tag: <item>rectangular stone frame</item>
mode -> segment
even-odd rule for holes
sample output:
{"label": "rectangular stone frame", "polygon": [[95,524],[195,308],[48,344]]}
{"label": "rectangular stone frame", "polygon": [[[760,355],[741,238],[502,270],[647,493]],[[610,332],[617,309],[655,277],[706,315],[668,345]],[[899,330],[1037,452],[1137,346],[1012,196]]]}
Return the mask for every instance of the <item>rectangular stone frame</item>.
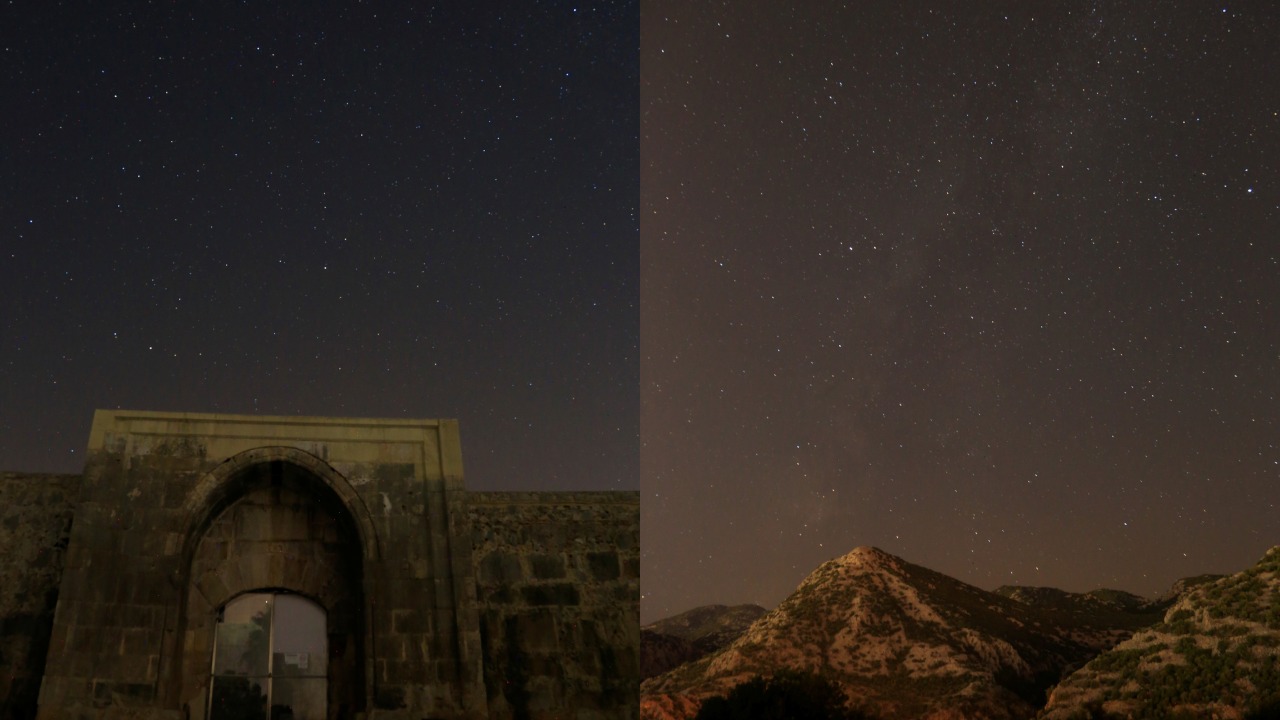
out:
{"label": "rectangular stone frame", "polygon": [[487,717],[470,534],[457,421],[450,420],[397,420],[227,415],[100,410],[95,413],[81,495],[73,526],[40,698],[40,719],[78,717],[181,717],[174,670],[185,574],[184,551],[191,541],[192,514],[199,514],[223,463],[261,448],[279,448],[315,459],[345,481],[353,513],[363,513],[375,537],[365,537],[366,658],[367,710],[374,717]]}

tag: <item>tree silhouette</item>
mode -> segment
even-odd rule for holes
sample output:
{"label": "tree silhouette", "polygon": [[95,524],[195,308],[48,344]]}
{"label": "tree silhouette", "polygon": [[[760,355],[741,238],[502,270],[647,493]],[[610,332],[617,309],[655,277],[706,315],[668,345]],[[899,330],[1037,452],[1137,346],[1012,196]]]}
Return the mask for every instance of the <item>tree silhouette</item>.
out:
{"label": "tree silhouette", "polygon": [[845,695],[839,686],[820,676],[812,673],[788,670],[769,678],[757,677],[742,683],[731,690],[727,696],[709,698],[702,705],[695,720],[871,720],[867,714],[847,708]]}
{"label": "tree silhouette", "polygon": [[1258,702],[1256,706],[1249,712],[1245,716],[1245,720],[1280,720],[1280,692],[1274,692],[1270,697]]}
{"label": "tree silhouette", "polygon": [[267,698],[258,683],[242,677],[218,677],[214,679],[211,717],[239,720],[265,720]]}

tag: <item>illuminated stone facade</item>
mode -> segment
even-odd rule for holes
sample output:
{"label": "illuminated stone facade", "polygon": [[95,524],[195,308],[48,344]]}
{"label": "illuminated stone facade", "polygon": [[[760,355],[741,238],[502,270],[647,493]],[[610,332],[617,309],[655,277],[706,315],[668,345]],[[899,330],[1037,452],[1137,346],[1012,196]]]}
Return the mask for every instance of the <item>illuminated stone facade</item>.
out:
{"label": "illuminated stone facade", "polygon": [[[262,717],[471,718],[634,718],[638,716],[639,499],[637,493],[471,493],[464,488],[456,421],[273,417],[101,411],[95,415],[83,477],[4,475],[0,492],[27,502],[9,513],[7,542],[45,563],[43,575],[6,564],[0,578],[29,587],[21,601],[0,595],[0,689],[7,689],[6,717],[68,718],[159,718],[215,720],[231,702],[227,688],[255,687],[249,702],[271,703]],[[272,599],[299,595],[325,619],[325,638],[297,639],[279,631],[237,620],[237,598]],[[278,645],[265,670],[244,670],[250,631],[261,632],[263,653]],[[289,700],[291,688],[309,683],[322,698],[317,704]],[[213,661],[219,642],[238,653],[216,669]],[[43,681],[25,667],[38,666],[44,654]],[[290,673],[308,675],[307,681],[282,679]],[[211,704],[210,685],[223,688]]]}

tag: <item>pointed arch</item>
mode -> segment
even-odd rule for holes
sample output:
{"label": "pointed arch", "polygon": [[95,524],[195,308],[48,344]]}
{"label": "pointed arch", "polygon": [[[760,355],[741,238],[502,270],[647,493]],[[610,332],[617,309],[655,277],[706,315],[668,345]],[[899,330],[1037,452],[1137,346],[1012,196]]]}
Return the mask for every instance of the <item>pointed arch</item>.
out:
{"label": "pointed arch", "polygon": [[332,492],[346,509],[360,537],[362,555],[366,562],[376,561],[381,555],[376,530],[367,506],[354,488],[343,475],[319,457],[298,448],[281,446],[265,446],[244,451],[225,460],[201,478],[189,494],[183,508],[188,523],[183,532],[183,558],[185,566],[189,564],[196,546],[208,525],[228,504],[236,499],[244,489],[247,471],[255,466],[278,462],[294,465],[320,481]]}
{"label": "pointed arch", "polygon": [[[176,707],[189,703],[191,691],[200,685],[198,673],[207,674],[202,663],[207,644],[197,636],[208,636],[212,627],[193,605],[195,596],[218,607],[243,592],[279,588],[302,594],[320,602],[334,622],[346,617],[345,627],[355,633],[352,667],[363,687],[355,698],[371,698],[372,668],[364,659],[372,654],[370,577],[382,554],[374,522],[362,498],[342,474],[318,456],[295,447],[265,446],[240,452],[205,473],[188,491],[181,509],[181,561],[174,580],[178,595],[175,641],[162,695]],[[243,563],[219,575],[219,581],[211,583],[192,571],[203,540],[216,521],[252,493],[260,492],[264,485],[311,494],[322,499],[352,542],[349,550],[358,563],[348,572],[319,558],[284,566]],[[323,579],[346,576],[353,584],[324,585]]]}

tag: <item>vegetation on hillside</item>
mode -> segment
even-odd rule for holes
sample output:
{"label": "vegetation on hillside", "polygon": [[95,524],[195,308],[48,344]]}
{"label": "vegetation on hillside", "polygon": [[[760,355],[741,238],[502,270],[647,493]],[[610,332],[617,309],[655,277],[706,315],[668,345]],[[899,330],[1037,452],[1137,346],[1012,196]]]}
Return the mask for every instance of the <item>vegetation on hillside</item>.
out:
{"label": "vegetation on hillside", "polygon": [[1276,589],[1280,566],[1280,552],[1273,550],[1258,564],[1242,573],[1198,586],[1168,613],[1163,620],[1115,649],[1095,659],[1061,685],[1055,696],[1056,711],[1046,715],[1084,720],[1109,717],[1109,713],[1137,719],[1203,715],[1213,708],[1232,707],[1244,713],[1246,718],[1280,718],[1280,608],[1280,593]]}
{"label": "vegetation on hillside", "polygon": [[725,697],[707,698],[694,720],[870,720],[870,716],[864,712],[847,708],[845,694],[838,685],[819,675],[795,671],[785,671],[770,678],[755,677],[734,687]]}

